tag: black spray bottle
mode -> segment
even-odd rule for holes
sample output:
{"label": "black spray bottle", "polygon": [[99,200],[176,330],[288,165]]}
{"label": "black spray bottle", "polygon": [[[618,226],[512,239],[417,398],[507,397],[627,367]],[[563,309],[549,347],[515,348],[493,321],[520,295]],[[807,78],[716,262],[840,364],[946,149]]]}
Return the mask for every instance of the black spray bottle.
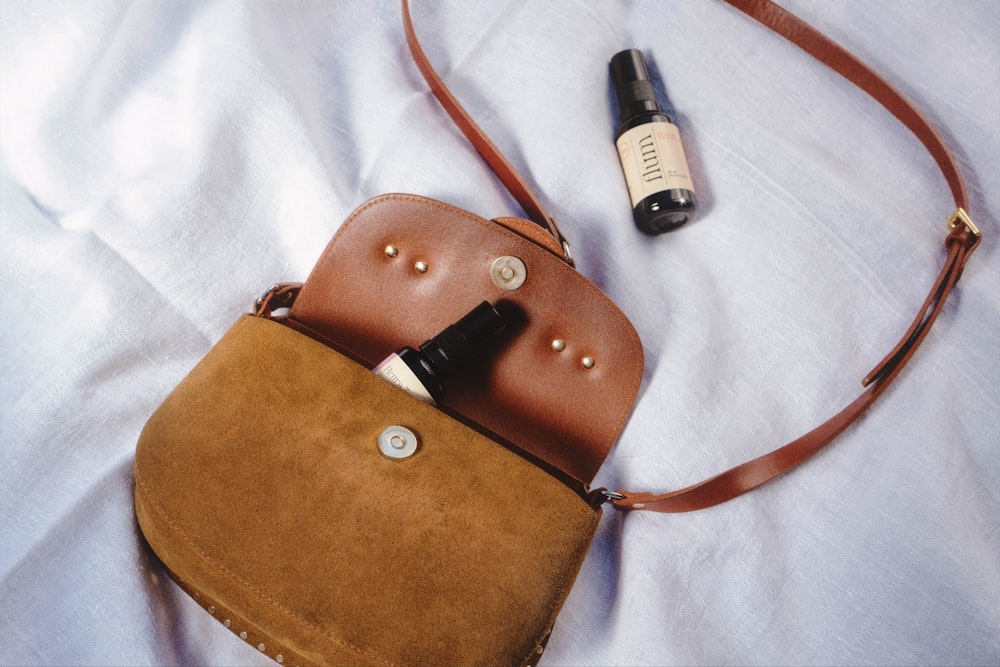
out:
{"label": "black spray bottle", "polygon": [[449,326],[436,336],[420,345],[418,349],[405,347],[388,357],[374,368],[374,372],[408,392],[432,405],[440,401],[444,393],[443,383],[476,352],[505,329],[506,323],[503,317],[492,305],[484,301],[454,324]]}
{"label": "black spray bottle", "polygon": [[620,120],[616,135],[616,143],[632,205],[635,223],[643,233],[657,234],[675,229],[693,219],[698,206],[688,166],[677,128],[657,100],[644,58],[639,50],[629,49],[616,54],[610,61],[610,71],[619,106]]}

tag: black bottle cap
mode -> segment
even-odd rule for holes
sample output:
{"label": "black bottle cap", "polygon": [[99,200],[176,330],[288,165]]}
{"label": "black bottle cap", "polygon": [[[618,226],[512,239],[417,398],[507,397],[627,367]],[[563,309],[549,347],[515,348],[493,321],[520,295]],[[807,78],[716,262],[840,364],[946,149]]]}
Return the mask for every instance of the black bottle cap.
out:
{"label": "black bottle cap", "polygon": [[454,324],[448,327],[435,337],[420,346],[420,350],[425,356],[439,379],[445,380],[475,352],[506,328],[506,323],[503,317],[492,305],[484,301]]}
{"label": "black bottle cap", "polygon": [[621,120],[625,120],[637,114],[662,112],[662,108],[656,99],[655,92],[643,54],[634,48],[618,52],[610,61],[611,77],[617,96]]}

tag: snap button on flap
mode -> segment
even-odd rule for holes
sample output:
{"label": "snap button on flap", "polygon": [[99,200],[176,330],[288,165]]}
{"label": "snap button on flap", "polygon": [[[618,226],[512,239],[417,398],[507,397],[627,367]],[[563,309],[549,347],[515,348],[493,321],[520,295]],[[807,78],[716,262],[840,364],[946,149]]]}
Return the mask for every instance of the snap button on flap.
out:
{"label": "snap button on flap", "polygon": [[396,424],[383,429],[378,438],[378,445],[380,450],[385,456],[396,459],[404,459],[413,455],[417,451],[418,441],[416,435],[408,428]]}
{"label": "snap button on flap", "polygon": [[522,260],[516,257],[510,256],[503,256],[496,259],[491,266],[491,277],[495,285],[500,288],[507,291],[515,290],[519,288],[524,284],[526,277],[526,267]]}

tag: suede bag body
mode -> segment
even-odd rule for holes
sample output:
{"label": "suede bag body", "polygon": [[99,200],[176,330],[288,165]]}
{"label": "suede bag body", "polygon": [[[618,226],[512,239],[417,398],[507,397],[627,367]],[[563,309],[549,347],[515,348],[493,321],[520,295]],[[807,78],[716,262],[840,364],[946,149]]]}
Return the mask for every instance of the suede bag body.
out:
{"label": "suede bag body", "polygon": [[[288,664],[414,665],[524,664],[537,654],[580,566],[600,514],[563,483],[517,455],[404,392],[335,351],[276,322],[246,315],[230,330],[157,410],[142,433],[136,456],[136,510],[143,533],[174,578],[227,627],[271,657]],[[420,439],[416,454],[402,461],[383,456],[376,445],[380,432],[392,424],[409,427]]]}
{"label": "suede bag body", "polygon": [[[420,665],[523,665],[538,658],[587,551],[601,514],[586,487],[630,413],[642,373],[641,348],[634,330],[617,308],[594,286],[531,235],[528,221],[491,222],[432,199],[389,194],[362,205],[340,228],[287,314],[273,319],[267,311],[242,317],[157,409],[143,429],[136,452],[136,511],[143,534],[170,574],[199,603],[243,640],[283,664]],[[503,338],[450,381],[443,404],[429,406],[371,372],[371,365],[403,345],[417,345],[484,299],[517,316]],[[390,459],[378,449],[379,434],[394,425],[410,429],[418,439],[417,452],[407,459]],[[517,257],[524,280],[518,289],[502,289],[490,276],[498,257]],[[586,353],[596,361],[589,369],[579,359]]]}

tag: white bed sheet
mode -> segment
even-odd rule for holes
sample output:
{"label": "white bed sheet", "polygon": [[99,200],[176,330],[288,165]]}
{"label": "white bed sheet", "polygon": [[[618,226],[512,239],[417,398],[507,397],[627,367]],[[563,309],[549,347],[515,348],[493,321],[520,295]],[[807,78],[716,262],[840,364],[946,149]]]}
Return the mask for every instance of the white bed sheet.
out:
{"label": "white bed sheet", "polygon": [[[137,435],[148,415],[264,287],[277,280],[302,280],[342,220],[367,198],[395,190],[437,197],[487,217],[520,213],[426,89],[406,51],[396,2],[3,1],[0,5],[0,288],[4,325],[0,331],[0,664],[272,664],[189,601],[144,549],[133,517],[131,464]],[[597,478],[598,485],[660,491],[686,485],[776,447],[826,418],[860,392],[858,382],[907,327],[943,261],[944,222],[953,209],[947,187],[918,141],[876,104],[795,48],[720,2],[449,2],[416,2],[415,20],[427,51],[455,92],[540,193],[573,244],[579,267],[629,315],[644,342],[647,366],[637,409]],[[772,664],[1000,664],[1000,269],[995,238],[1000,218],[1000,2],[786,1],[788,6],[873,65],[921,107],[957,155],[985,239],[924,346],[893,388],[830,449],[791,475],[726,505],[687,515],[607,513],[542,662],[549,665]],[[647,239],[633,229],[615,152],[606,64],[613,52],[641,47],[655,64],[676,111],[702,201],[702,219],[674,234]]]}

